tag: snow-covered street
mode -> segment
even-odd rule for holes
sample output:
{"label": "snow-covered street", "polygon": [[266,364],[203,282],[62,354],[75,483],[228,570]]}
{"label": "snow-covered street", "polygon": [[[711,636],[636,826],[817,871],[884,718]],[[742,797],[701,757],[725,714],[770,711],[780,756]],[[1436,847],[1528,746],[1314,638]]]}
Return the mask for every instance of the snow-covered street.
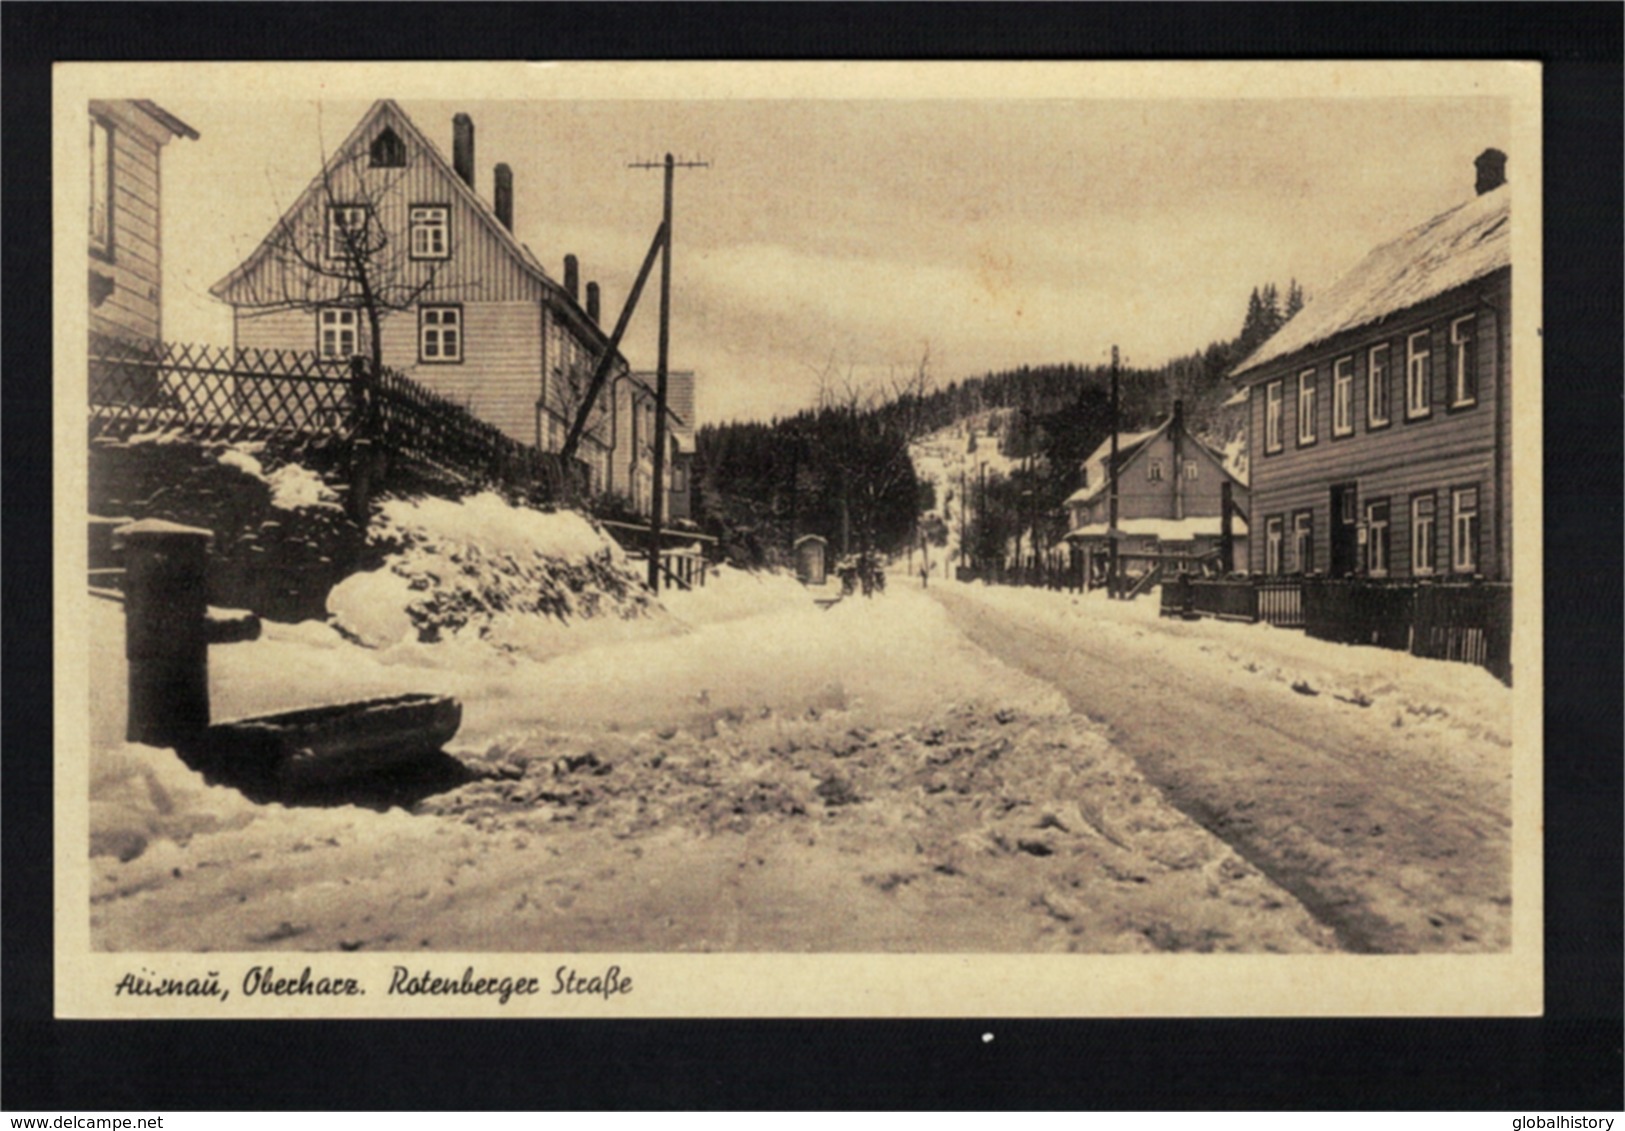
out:
{"label": "snow-covered street", "polygon": [[1480,670],[1322,644],[1265,628],[1157,621],[1153,606],[939,583],[819,609],[793,580],[725,571],[702,591],[665,595],[666,609],[534,657],[469,640],[366,649],[320,624],[269,625],[262,640],[212,649],[216,718],[382,693],[427,689],[461,697],[466,721],[450,749],[474,780],[405,809],[258,805],[189,771],[171,751],[121,744],[123,674],[118,606],[97,602],[92,759],[93,940],[102,949],[909,951],[1272,951],[1501,949],[1508,938],[1508,692]]}

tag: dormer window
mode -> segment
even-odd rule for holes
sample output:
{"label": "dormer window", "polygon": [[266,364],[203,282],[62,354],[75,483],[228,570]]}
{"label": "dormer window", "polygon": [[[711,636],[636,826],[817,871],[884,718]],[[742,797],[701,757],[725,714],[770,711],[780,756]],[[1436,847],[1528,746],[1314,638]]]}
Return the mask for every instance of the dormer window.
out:
{"label": "dormer window", "polygon": [[404,143],[392,129],[386,126],[373,141],[370,148],[370,167],[404,167],[406,163],[406,153]]}

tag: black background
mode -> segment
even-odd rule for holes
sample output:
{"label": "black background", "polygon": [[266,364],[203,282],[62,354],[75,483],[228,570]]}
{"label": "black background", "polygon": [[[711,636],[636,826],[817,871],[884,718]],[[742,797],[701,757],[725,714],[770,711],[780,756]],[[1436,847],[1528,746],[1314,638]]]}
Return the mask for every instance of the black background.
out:
{"label": "black background", "polygon": [[[1622,1105],[1621,858],[1621,367],[1622,9],[1619,5],[720,5],[7,5],[3,6],[4,186],[3,640],[4,1056],[0,1106],[13,1113],[105,1110],[953,1107],[957,1108],[1619,1110]],[[51,798],[50,63],[73,60],[521,58],[1524,58],[1545,62],[1546,1016],[1515,1020],[925,1021],[55,1022],[51,1017]]]}

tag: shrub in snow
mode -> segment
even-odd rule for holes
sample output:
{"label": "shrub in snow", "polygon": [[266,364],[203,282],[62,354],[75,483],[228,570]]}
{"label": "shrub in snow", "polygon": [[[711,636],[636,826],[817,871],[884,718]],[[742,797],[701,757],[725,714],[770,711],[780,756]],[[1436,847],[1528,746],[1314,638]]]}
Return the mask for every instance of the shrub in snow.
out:
{"label": "shrub in snow", "polygon": [[658,608],[619,548],[575,511],[546,513],[512,505],[493,493],[484,493],[456,501],[435,498],[386,500],[381,505],[370,533],[374,541],[392,548],[381,570],[348,578],[329,597],[329,610],[338,626],[370,645],[386,646],[408,639],[430,644],[453,637],[472,636],[504,647],[525,648],[531,637],[521,622],[538,617],[560,623],[596,618],[636,619]]}

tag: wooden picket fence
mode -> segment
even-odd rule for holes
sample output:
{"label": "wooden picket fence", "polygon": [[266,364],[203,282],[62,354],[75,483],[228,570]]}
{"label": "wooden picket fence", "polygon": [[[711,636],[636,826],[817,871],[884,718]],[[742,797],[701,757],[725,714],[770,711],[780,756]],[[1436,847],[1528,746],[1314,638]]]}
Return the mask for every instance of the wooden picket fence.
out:
{"label": "wooden picket fence", "polygon": [[[373,378],[367,359],[326,359],[310,352],[244,349],[134,341],[92,334],[89,358],[89,437],[121,440],[140,433],[175,431],[203,440],[367,440],[378,451],[409,459],[475,484],[493,484],[548,499],[561,498],[568,483],[559,456],[520,442],[402,374],[386,368]],[[581,486],[586,468],[578,464],[569,486]]]}
{"label": "wooden picket fence", "polygon": [[1304,626],[1302,579],[1295,577],[1266,576],[1214,579],[1183,575],[1178,578],[1164,581],[1161,590],[1161,612],[1165,615],[1190,614],[1251,623],[1262,621],[1278,627],[1294,628]]}
{"label": "wooden picket fence", "polygon": [[1505,682],[1511,684],[1512,594],[1510,584],[1479,581],[1426,582],[1276,576],[1206,579],[1185,575],[1162,584],[1160,613],[1169,616],[1205,616],[1252,623],[1262,621],[1281,627],[1301,627],[1312,637],[1341,643],[1371,645],[1409,652],[1415,655],[1480,665]]}

